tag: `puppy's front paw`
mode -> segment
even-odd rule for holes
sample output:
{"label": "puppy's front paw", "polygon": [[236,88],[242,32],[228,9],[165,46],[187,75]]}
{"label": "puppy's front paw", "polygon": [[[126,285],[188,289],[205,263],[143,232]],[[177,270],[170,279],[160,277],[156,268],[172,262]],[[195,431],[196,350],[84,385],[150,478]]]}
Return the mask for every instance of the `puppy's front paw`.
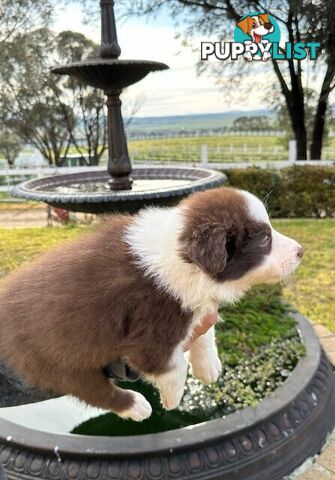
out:
{"label": "puppy's front paw", "polygon": [[138,392],[132,390],[133,399],[133,403],[131,407],[123,412],[119,413],[119,416],[126,419],[131,419],[139,422],[151,416],[152,410],[150,403],[146,400],[144,396]]}
{"label": "puppy's front paw", "polygon": [[160,388],[160,394],[161,402],[163,406],[166,410],[170,410],[174,409],[178,407],[180,403],[184,393],[184,388],[185,382],[178,381],[178,379],[174,382],[168,382]]}
{"label": "puppy's front paw", "polygon": [[192,371],[193,375],[206,385],[211,383],[217,381],[217,380],[221,373],[222,369],[221,361],[217,355],[213,356],[215,355],[202,358],[192,362]]}

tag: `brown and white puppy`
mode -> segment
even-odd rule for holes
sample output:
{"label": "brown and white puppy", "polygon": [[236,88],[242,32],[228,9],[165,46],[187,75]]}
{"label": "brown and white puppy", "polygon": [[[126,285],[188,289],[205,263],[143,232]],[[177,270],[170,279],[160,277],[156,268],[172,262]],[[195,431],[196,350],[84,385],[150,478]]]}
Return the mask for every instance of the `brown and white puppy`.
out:
{"label": "brown and white puppy", "polygon": [[[168,409],[176,408],[182,398],[187,369],[183,348],[204,315],[215,313],[221,304],[234,302],[255,284],[280,280],[293,272],[298,265],[303,252],[299,244],[275,231],[270,224],[268,215],[262,202],[249,193],[228,188],[221,188],[191,195],[174,208],[148,208],[134,216],[118,215],[108,217],[96,231],[46,254],[32,264],[9,276],[0,295],[0,357],[20,373],[29,383],[60,394],[71,394],[92,405],[113,411],[124,417],[141,420],[151,415],[151,406],[140,393],[118,388],[104,376],[102,368],[119,356],[159,389],[163,405]],[[220,374],[221,366],[215,343],[214,327],[205,335],[197,339],[191,347],[189,358],[194,375],[206,383],[215,381]]]}

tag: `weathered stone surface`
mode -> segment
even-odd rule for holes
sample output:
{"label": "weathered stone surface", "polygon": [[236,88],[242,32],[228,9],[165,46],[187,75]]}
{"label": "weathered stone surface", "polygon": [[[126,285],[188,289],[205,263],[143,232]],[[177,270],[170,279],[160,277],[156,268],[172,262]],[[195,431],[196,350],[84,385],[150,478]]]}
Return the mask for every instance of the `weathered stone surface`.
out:
{"label": "weathered stone surface", "polygon": [[325,469],[320,468],[316,466],[313,466],[296,479],[299,480],[335,480],[335,474]]}
{"label": "weathered stone surface", "polygon": [[323,338],[330,337],[334,336],[331,331],[322,325],[316,324],[314,324],[313,327],[315,331],[320,339]]}
{"label": "weathered stone surface", "polygon": [[321,338],[320,337],[320,342],[322,346],[328,355],[332,353],[335,353],[335,336],[331,336],[333,337]]}
{"label": "weathered stone surface", "polygon": [[335,444],[333,441],[318,458],[317,463],[329,470],[334,474],[335,474]]}

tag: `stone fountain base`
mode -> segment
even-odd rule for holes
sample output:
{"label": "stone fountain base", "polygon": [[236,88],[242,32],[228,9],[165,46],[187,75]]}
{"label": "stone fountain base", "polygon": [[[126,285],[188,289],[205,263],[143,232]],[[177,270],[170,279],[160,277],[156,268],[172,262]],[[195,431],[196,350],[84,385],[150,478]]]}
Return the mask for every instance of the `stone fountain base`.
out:
{"label": "stone fountain base", "polygon": [[56,480],[60,479],[87,480],[175,479],[248,480],[278,480],[291,472],[307,458],[319,452],[328,434],[335,425],[335,378],[333,369],[322,350],[312,327],[301,315],[296,315],[299,332],[306,349],[306,356],[301,359],[288,379],[273,394],[262,401],[254,408],[247,408],[220,419],[210,421],[190,427],[167,432],[142,436],[116,437],[101,437],[74,435],[54,434],[35,430],[12,423],[2,418],[0,408],[0,462],[4,467],[8,480],[28,480],[37,479]]}

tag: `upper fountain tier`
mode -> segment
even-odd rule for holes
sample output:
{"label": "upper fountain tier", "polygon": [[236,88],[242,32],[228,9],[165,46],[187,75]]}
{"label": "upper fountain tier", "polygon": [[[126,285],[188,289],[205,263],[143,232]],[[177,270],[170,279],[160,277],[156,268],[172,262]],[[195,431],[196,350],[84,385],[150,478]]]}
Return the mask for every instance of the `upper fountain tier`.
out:
{"label": "upper fountain tier", "polygon": [[151,72],[165,70],[169,68],[166,64],[154,61],[138,60],[120,60],[116,58],[107,58],[95,57],[79,62],[71,63],[53,68],[52,72],[59,74],[67,74],[75,76],[92,87],[102,89],[106,92],[121,90],[141,80]]}
{"label": "upper fountain tier", "polygon": [[102,89],[107,93],[119,92],[123,89],[141,80],[151,72],[168,69],[169,67],[165,64],[160,62],[143,60],[119,60],[121,49],[118,43],[113,5],[114,7],[114,0],[100,0],[101,14],[101,44],[98,56],[77,62],[55,67],[52,72],[59,74],[66,74],[75,76],[87,84],[97,88]]}

